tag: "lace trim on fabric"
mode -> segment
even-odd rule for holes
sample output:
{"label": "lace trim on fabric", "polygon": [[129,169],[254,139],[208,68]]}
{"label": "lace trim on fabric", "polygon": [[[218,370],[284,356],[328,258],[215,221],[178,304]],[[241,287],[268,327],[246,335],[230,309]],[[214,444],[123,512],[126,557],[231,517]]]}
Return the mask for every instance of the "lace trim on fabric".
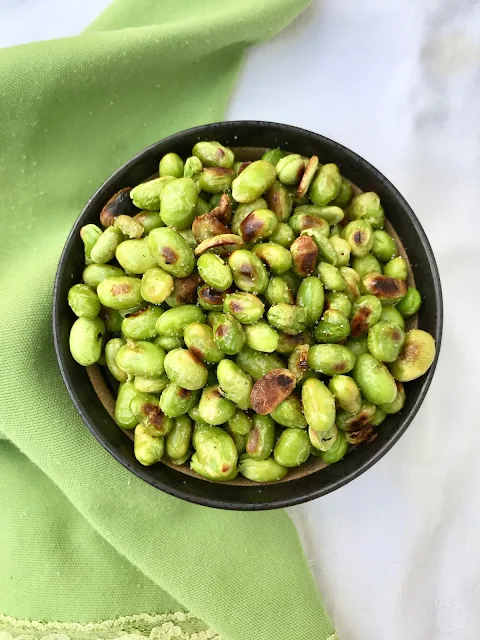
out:
{"label": "lace trim on fabric", "polygon": [[222,640],[221,636],[207,626],[201,621],[187,613],[179,612],[171,614],[153,615],[144,614],[121,617],[96,623],[79,623],[49,622],[22,620],[0,614],[0,640],[175,640]]}

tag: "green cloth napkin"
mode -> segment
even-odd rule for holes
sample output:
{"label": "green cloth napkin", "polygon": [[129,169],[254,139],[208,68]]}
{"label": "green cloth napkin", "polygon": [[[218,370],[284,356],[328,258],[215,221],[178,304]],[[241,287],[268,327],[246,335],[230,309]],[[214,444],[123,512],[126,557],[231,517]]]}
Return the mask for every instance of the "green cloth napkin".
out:
{"label": "green cloth napkin", "polygon": [[[140,149],[175,131],[222,118],[246,47],[276,34],[304,8],[308,0],[150,0],[116,0],[82,36],[0,50],[0,111],[3,115],[0,136],[0,216],[2,232],[0,247],[0,432],[0,612],[0,626],[39,637],[53,631],[71,634],[91,633],[96,637],[129,632],[154,638],[224,638],[232,640],[322,640],[333,634],[304,557],[294,527],[284,512],[250,513],[221,512],[185,503],[150,487],[123,468],[94,440],[72,406],[58,371],[51,335],[51,298],[55,271],[68,231],[88,198],[109,174]],[[25,626],[19,619],[88,623],[120,616],[134,617],[93,627],[32,624]]]}

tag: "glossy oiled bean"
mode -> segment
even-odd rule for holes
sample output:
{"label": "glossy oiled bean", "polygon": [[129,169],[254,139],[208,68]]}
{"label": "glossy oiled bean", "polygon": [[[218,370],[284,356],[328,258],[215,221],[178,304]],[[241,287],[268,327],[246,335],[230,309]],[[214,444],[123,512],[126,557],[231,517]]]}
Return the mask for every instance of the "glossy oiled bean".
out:
{"label": "glossy oiled bean", "polygon": [[395,379],[401,382],[407,382],[415,379],[426,373],[434,361],[436,350],[434,338],[425,331],[417,329],[412,329],[406,333],[404,343],[401,351],[398,357],[390,366],[390,370]]}
{"label": "glossy oiled bean", "polygon": [[173,276],[180,278],[190,275],[194,268],[195,263],[193,250],[179,233],[174,229],[166,227],[153,229],[147,237],[147,242],[150,253],[160,267],[165,271]]}
{"label": "glossy oiled bean", "polygon": [[308,367],[325,375],[334,376],[332,375],[347,373],[353,369],[355,362],[355,356],[349,349],[344,346],[335,344],[317,344],[310,348],[308,356]]}
{"label": "glossy oiled bean", "polygon": [[292,428],[286,428],[281,434],[274,448],[274,458],[277,463],[285,467],[295,467],[300,465],[307,460],[310,454],[310,441],[307,433],[304,429]]}
{"label": "glossy oiled bean", "polygon": [[252,458],[256,460],[264,460],[269,457],[274,447],[275,433],[275,427],[273,419],[270,416],[253,414],[252,427],[247,436],[246,453]]}
{"label": "glossy oiled bean", "polygon": [[206,324],[193,322],[187,325],[184,330],[184,340],[186,345],[193,354],[207,363],[218,363],[223,359],[224,353],[214,340],[212,328]]}
{"label": "glossy oiled bean", "polygon": [[220,314],[213,320],[213,339],[220,350],[227,355],[234,355],[240,352],[244,346],[246,341],[246,336],[241,324],[231,315],[227,314]]}
{"label": "glossy oiled bean", "polygon": [[251,407],[250,396],[253,384],[253,380],[249,374],[244,372],[233,360],[224,359],[219,362],[217,369],[217,375],[220,391],[224,397],[235,403],[239,409],[245,410]]}
{"label": "glossy oiled bean", "polygon": [[375,404],[382,404],[392,402],[395,398],[397,391],[394,379],[385,366],[371,354],[361,354],[356,360],[353,372],[353,376],[364,398]]}
{"label": "glossy oiled bean", "polygon": [[176,336],[183,336],[184,329],[187,325],[195,322],[200,323],[205,323],[205,315],[201,309],[194,305],[182,305],[184,306],[175,307],[164,312],[158,319],[156,323],[156,330],[158,334],[171,337]]}
{"label": "glossy oiled bean", "polygon": [[335,401],[334,397],[324,383],[319,380],[314,378],[310,378],[305,381],[302,387],[302,400],[303,410],[307,423],[314,431],[321,432],[328,432],[335,425]]}
{"label": "glossy oiled bean", "polygon": [[207,369],[200,359],[187,349],[173,349],[166,354],[164,361],[165,372],[171,381],[186,389],[195,390],[202,389],[205,385],[207,381],[208,373]]}

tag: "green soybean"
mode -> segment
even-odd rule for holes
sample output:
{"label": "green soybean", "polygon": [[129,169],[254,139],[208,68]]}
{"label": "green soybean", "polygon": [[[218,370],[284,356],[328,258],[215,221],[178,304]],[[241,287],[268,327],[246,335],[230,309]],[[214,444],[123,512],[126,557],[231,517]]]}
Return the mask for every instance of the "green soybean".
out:
{"label": "green soybean", "polygon": [[152,230],[147,238],[147,242],[150,253],[160,267],[165,271],[171,275],[178,278],[182,278],[191,274],[195,265],[195,260],[193,250],[182,236],[174,229],[167,227],[163,227]]}
{"label": "green soybean", "polygon": [[198,272],[204,281],[209,285],[220,291],[224,291],[232,285],[233,279],[232,273],[230,268],[218,254],[206,253],[199,256],[197,263]]}
{"label": "green soybean", "polygon": [[105,358],[107,366],[110,372],[115,379],[120,382],[125,382],[129,375],[119,367],[116,362],[116,355],[119,349],[127,343],[123,338],[114,338],[109,340],[105,346]]}
{"label": "green soybean", "polygon": [[308,378],[302,386],[302,402],[303,410],[307,423],[314,431],[322,433],[327,432],[332,429],[335,423],[335,398],[323,382],[315,378]]}
{"label": "green soybean", "polygon": [[408,287],[406,294],[397,304],[395,308],[400,313],[403,318],[408,318],[417,313],[421,305],[421,297],[419,292],[416,288]]}
{"label": "green soybean", "polygon": [[186,415],[182,415],[175,418],[171,431],[167,435],[165,439],[165,452],[170,461],[185,460],[190,451],[191,439],[193,428],[191,419]]}
{"label": "green soybean", "polygon": [[256,351],[247,346],[245,346],[238,354],[236,358],[236,362],[241,369],[250,375],[251,375],[254,380],[258,380],[274,369],[283,368],[284,364],[282,360],[277,354],[273,353],[270,354]]}
{"label": "green soybean", "polygon": [[156,323],[156,330],[158,334],[171,337],[178,336],[182,336],[186,326],[192,323],[205,323],[205,315],[201,309],[195,305],[182,305],[184,306],[174,307],[164,312],[158,319]]}
{"label": "green soybean", "polygon": [[99,318],[90,319],[85,317],[80,317],[73,324],[70,332],[69,341],[70,350],[73,357],[77,362],[83,366],[88,366],[97,362],[101,356],[102,348],[102,339],[105,329],[103,321]]}
{"label": "green soybean", "polygon": [[100,302],[96,293],[92,288],[84,284],[76,284],[69,289],[68,296],[68,304],[77,317],[84,317],[89,319],[93,319],[100,313]]}
{"label": "green soybean", "polygon": [[199,392],[186,389],[183,388],[174,382],[170,382],[161,393],[159,404],[160,408],[166,416],[173,418],[186,414],[191,407],[198,402]]}
{"label": "green soybean", "polygon": [[357,357],[353,371],[353,376],[362,394],[369,402],[380,405],[394,401],[397,391],[395,381],[385,365],[384,365],[371,354],[362,354]]}
{"label": "green soybean", "polygon": [[164,362],[165,371],[167,375],[172,382],[176,382],[179,386],[192,391],[200,389],[204,387],[207,381],[208,371],[206,367],[192,352],[187,349],[173,349],[166,354]]}
{"label": "green soybean", "polygon": [[202,420],[208,424],[215,425],[219,425],[227,422],[234,414],[236,410],[235,404],[230,400],[222,396],[219,387],[215,385],[203,389],[199,404],[199,413]]}
{"label": "green soybean", "polygon": [[273,449],[275,441],[275,425],[273,420],[270,416],[254,414],[252,421],[252,427],[247,436],[246,453],[252,458],[256,460],[264,460],[269,457]]}
{"label": "green soybean", "polygon": [[306,430],[295,428],[286,428],[281,434],[275,445],[274,452],[274,458],[277,463],[285,467],[294,467],[299,466],[308,459],[310,452],[310,441]]}
{"label": "green soybean", "polygon": [[246,339],[245,333],[240,323],[232,316],[228,314],[219,314],[215,319],[213,323],[213,338],[218,348],[226,355],[235,355],[239,353],[245,345]]}
{"label": "green soybean", "polygon": [[203,360],[208,363],[219,363],[224,357],[224,353],[214,340],[212,328],[209,325],[201,323],[191,323],[185,327],[184,334],[185,343],[192,353]]}
{"label": "green soybean", "polygon": [[308,366],[312,369],[322,374],[332,376],[338,374],[342,374],[347,373],[353,369],[355,362],[355,356],[347,347],[335,344],[317,344],[310,348],[308,356]]}
{"label": "green soybean", "polygon": [[298,306],[304,308],[306,312],[306,326],[313,326],[320,318],[322,314],[324,306],[324,290],[321,281],[315,276],[310,276],[302,280],[296,296],[296,302]]}
{"label": "green soybean", "polygon": [[165,353],[158,345],[145,341],[141,341],[127,340],[126,344],[119,349],[116,355],[116,365],[129,374],[134,375],[150,377],[158,377],[162,375],[164,371],[164,365]]}
{"label": "green soybean", "polygon": [[279,340],[278,332],[273,329],[267,322],[261,320],[256,323],[245,326],[244,330],[246,339],[246,343],[249,347],[259,351],[271,353],[276,350]]}
{"label": "green soybean", "polygon": [[135,340],[148,340],[155,337],[157,335],[156,326],[156,322],[163,312],[163,310],[157,307],[148,306],[144,308],[125,317],[122,322],[121,330],[125,338],[129,338]]}

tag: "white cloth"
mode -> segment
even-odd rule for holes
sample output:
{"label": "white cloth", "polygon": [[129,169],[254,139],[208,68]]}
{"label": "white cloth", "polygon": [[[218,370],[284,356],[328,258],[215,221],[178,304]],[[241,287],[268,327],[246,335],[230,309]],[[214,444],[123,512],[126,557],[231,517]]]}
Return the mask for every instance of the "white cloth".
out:
{"label": "white cloth", "polygon": [[[308,557],[328,609],[343,640],[478,640],[480,633],[480,479],[479,469],[480,429],[477,424],[479,341],[477,337],[479,316],[480,162],[480,0],[327,0],[317,2],[280,36],[248,53],[228,114],[231,119],[265,119],[293,124],[322,133],[350,147],[378,167],[402,192],[421,220],[439,263],[444,294],[445,322],[442,352],[433,384],[416,419],[393,449],[367,473],[333,494],[288,511],[296,523]],[[108,4],[108,0],[0,0],[0,46],[78,33]]]}

